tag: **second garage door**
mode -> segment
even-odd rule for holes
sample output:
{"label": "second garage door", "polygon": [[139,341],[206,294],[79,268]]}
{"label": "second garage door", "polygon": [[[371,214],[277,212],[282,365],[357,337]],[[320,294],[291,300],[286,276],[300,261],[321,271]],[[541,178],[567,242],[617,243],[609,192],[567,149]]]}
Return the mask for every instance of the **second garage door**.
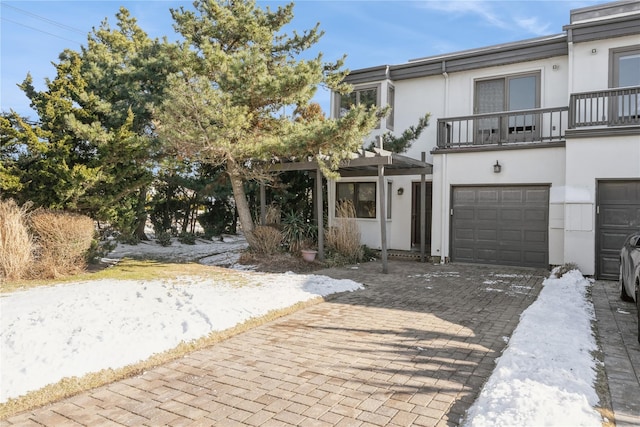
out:
{"label": "second garage door", "polygon": [[549,186],[470,186],[468,187],[452,187],[452,261],[504,265],[536,267],[548,268],[548,232]]}
{"label": "second garage door", "polygon": [[617,280],[619,273],[620,250],[627,236],[632,233],[640,230],[640,180],[626,180],[622,181],[600,181],[597,188],[598,204],[597,227],[597,277],[600,279]]}

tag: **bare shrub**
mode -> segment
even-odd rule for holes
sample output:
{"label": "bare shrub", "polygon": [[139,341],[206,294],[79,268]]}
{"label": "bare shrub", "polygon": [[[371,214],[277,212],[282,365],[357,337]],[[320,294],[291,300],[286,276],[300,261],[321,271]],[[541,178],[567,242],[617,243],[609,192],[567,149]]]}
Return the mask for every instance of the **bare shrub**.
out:
{"label": "bare shrub", "polygon": [[567,273],[573,270],[578,270],[578,268],[577,264],[572,262],[569,262],[557,267],[553,270],[553,272],[557,278],[561,278]]}
{"label": "bare shrub", "polygon": [[0,280],[5,279],[15,280],[26,277],[28,272],[32,266],[32,256],[33,244],[31,236],[26,225],[27,211],[27,206],[19,207],[13,199],[0,201]]}
{"label": "bare shrub", "polygon": [[42,209],[34,212],[30,217],[30,226],[35,236],[37,245],[35,270],[38,277],[56,277],[75,273],[83,269],[86,264],[85,256],[90,248],[95,232],[93,220],[87,216],[51,211]]}
{"label": "bare shrub", "polygon": [[283,238],[283,234],[276,228],[269,226],[256,226],[253,232],[256,244],[251,247],[257,253],[269,255],[273,254],[279,251]]}
{"label": "bare shrub", "polygon": [[357,262],[362,260],[363,256],[363,251],[361,243],[361,236],[359,228],[355,218],[355,209],[351,201],[341,201],[336,208],[335,226],[329,228],[326,232],[327,247],[349,262]]}

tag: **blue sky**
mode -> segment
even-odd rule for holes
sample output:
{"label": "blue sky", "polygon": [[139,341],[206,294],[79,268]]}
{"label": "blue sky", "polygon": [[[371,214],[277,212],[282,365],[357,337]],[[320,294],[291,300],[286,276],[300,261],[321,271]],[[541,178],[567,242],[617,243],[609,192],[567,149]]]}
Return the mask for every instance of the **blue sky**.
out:
{"label": "blue sky", "polygon": [[[294,18],[288,29],[307,30],[318,22],[326,34],[311,51],[323,53],[326,60],[335,60],[347,54],[346,66],[351,70],[387,64],[400,64],[412,59],[560,33],[563,25],[569,24],[569,10],[607,2],[602,0],[558,1],[533,0],[523,1],[492,1],[488,0],[468,1],[373,1],[303,0],[295,2]],[[0,107],[4,112],[12,109],[22,115],[36,118],[25,96],[16,86],[30,71],[37,89],[45,89],[45,78],[55,78],[55,71],[52,62],[57,62],[58,56],[66,47],[78,51],[86,42],[86,35],[106,18],[115,27],[115,15],[121,5],[125,7],[152,38],[166,36],[171,40],[178,38],[173,29],[169,8],[191,7],[192,0],[176,1],[142,0],[130,1],[1,1],[0,5],[0,76]],[[329,95],[321,90],[316,98],[328,115]],[[260,6],[273,8],[285,3],[274,1],[257,1]]]}

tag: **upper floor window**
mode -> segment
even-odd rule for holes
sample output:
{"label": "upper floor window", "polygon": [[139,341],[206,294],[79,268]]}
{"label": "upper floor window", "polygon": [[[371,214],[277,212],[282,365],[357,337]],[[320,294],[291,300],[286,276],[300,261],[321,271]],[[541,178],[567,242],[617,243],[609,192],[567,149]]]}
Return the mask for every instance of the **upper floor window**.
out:
{"label": "upper floor window", "polygon": [[611,58],[610,87],[614,88],[634,86],[640,85],[640,46],[632,46],[611,50]]}
{"label": "upper floor window", "polygon": [[611,116],[623,123],[629,122],[637,124],[640,111],[640,92],[637,87],[640,86],[640,45],[615,49],[612,49],[610,55],[610,87],[615,88],[630,88],[628,89],[622,89],[618,92],[615,100],[610,103]]}
{"label": "upper floor window", "polygon": [[343,95],[337,95],[337,107],[336,116],[337,118],[342,117],[354,106],[360,105],[364,105],[368,108],[373,106],[377,106],[380,104],[379,95],[379,90],[378,86],[369,86],[355,89],[353,92]]}
{"label": "upper floor window", "polygon": [[393,130],[394,126],[394,122],[395,92],[395,87],[389,83],[387,90],[387,104],[390,108],[390,111],[386,119],[386,124],[387,128]]}
{"label": "upper floor window", "polygon": [[[536,109],[540,107],[540,72],[525,74],[521,74],[489,79],[477,80],[475,83],[474,114],[478,114]],[[532,135],[539,131],[538,116],[533,114],[521,114],[508,114],[502,117],[494,117],[478,119],[475,124],[478,143],[496,143],[501,141],[530,139]]]}

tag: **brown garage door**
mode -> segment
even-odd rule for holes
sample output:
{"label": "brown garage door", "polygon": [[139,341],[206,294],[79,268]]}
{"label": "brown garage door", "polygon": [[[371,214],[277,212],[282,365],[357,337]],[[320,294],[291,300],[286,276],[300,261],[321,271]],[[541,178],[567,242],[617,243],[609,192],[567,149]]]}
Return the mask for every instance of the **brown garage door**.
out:
{"label": "brown garage door", "polygon": [[548,232],[549,186],[475,186],[473,187],[454,187],[452,193],[452,261],[505,265],[537,267],[548,268]]}
{"label": "brown garage door", "polygon": [[619,257],[620,249],[626,237],[633,232],[640,229],[640,180],[622,180],[620,181],[599,181],[597,189],[597,201],[598,205],[596,247],[597,268],[595,273],[599,279],[617,280],[619,273]]}

